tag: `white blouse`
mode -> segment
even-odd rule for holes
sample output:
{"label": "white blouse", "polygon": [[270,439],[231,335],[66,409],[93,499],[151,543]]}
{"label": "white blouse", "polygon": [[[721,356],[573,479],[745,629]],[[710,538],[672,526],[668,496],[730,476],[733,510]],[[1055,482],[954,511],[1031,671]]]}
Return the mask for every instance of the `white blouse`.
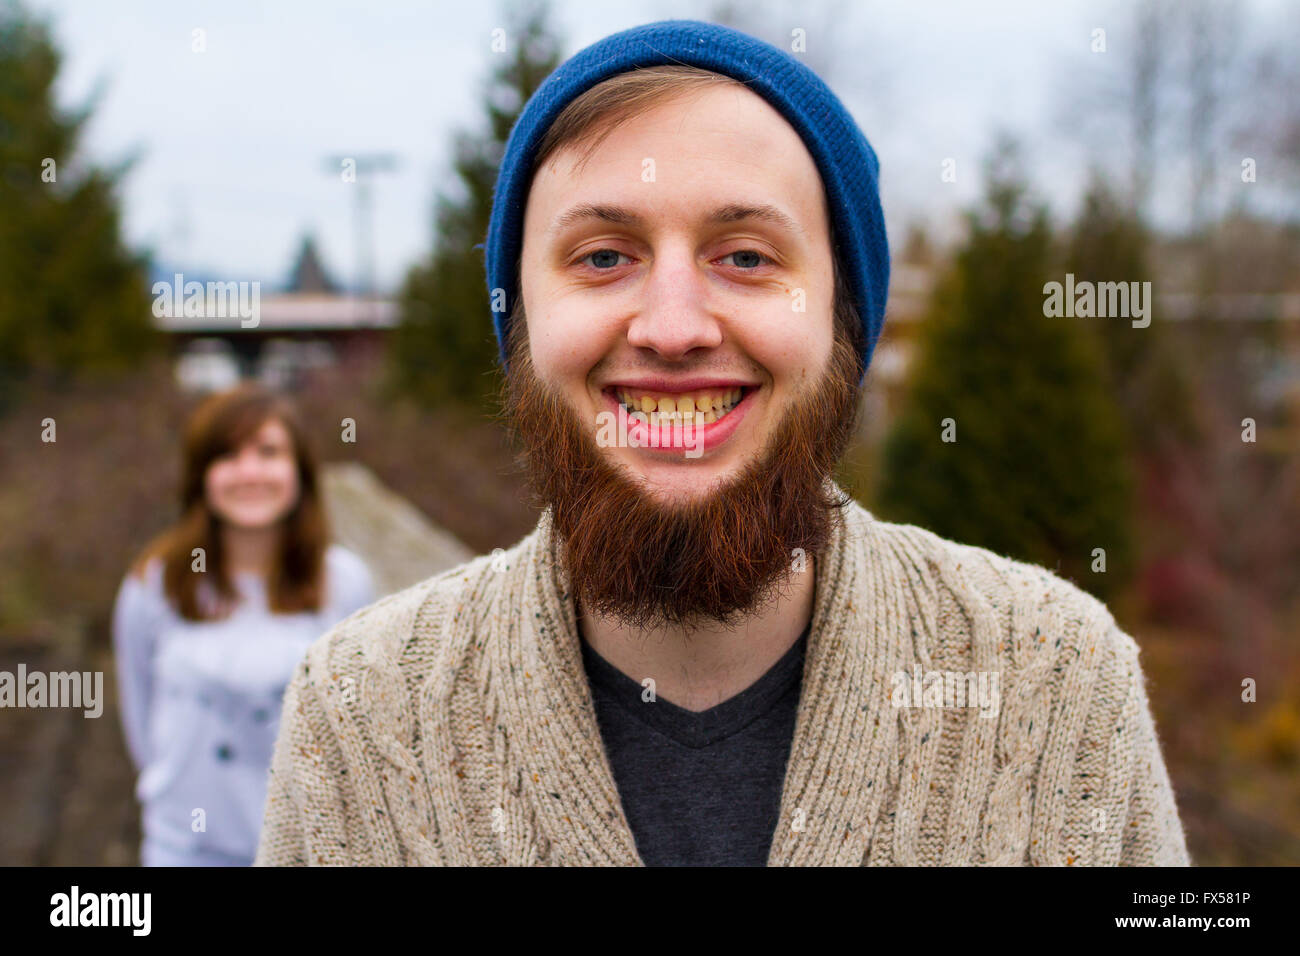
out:
{"label": "white blouse", "polygon": [[295,668],[310,644],[337,622],[376,600],[371,574],[358,555],[334,543],[326,553],[327,585],[324,605],[318,613],[270,614],[262,578],[250,572],[233,575],[242,601],[226,620],[195,622],[182,618],[164,597],[161,558],[148,563],[144,582],[128,573],[117,594],[113,622],[121,716],[128,749],[139,773],[135,794],[143,806],[142,822],[145,841],[167,849],[173,857],[213,852],[253,862],[266,798],[266,778],[279,725],[282,696]]}

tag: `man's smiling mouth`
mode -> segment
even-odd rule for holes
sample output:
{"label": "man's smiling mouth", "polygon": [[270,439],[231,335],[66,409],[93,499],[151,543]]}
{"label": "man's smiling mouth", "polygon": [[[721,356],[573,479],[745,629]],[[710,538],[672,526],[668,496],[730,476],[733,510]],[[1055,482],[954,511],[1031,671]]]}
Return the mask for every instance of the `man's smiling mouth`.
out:
{"label": "man's smiling mouth", "polygon": [[657,457],[666,453],[685,453],[687,458],[697,458],[726,444],[741,425],[762,386],[722,383],[706,386],[692,381],[690,391],[666,391],[651,387],[655,383],[645,382],[638,385],[612,384],[601,391],[610,420],[601,427],[612,431],[598,435],[597,441],[612,441],[622,447],[638,448]]}
{"label": "man's smiling mouth", "polygon": [[628,413],[638,412],[644,415],[648,424],[654,427],[689,425],[704,426],[724,419],[755,387],[741,386],[723,389],[702,389],[689,392],[674,393],[615,386],[608,390]]}

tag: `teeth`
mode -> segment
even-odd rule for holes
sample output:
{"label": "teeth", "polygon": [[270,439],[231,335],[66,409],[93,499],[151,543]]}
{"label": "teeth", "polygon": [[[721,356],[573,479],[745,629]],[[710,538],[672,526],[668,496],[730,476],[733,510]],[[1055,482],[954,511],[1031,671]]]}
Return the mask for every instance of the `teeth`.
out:
{"label": "teeth", "polygon": [[622,404],[631,410],[644,413],[652,425],[692,423],[698,425],[709,424],[721,418],[738,403],[742,395],[742,388],[733,388],[720,392],[713,391],[672,396],[666,395],[657,397],[644,394],[639,395],[627,389],[617,389],[617,395]]}

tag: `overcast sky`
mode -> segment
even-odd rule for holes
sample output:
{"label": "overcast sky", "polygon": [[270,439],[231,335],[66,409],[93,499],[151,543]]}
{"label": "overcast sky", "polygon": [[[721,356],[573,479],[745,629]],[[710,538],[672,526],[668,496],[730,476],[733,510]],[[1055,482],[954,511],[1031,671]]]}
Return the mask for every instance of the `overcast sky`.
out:
{"label": "overcast sky", "polygon": [[[83,144],[88,157],[102,163],[140,154],[122,189],[127,237],[134,246],[152,249],[160,263],[222,278],[282,282],[303,232],[315,233],[328,269],[344,283],[356,278],[352,193],[325,165],[326,157],[377,151],[396,154],[401,166],[374,186],[375,250],[378,283],[389,290],[431,245],[432,201],[447,186],[452,132],[481,123],[479,90],[492,65],[491,30],[512,27],[501,4],[403,0],[23,0],[28,8],[49,16],[65,60],[58,93],[63,105],[79,105],[102,82],[102,97]],[[1104,26],[1110,47],[1156,39],[1131,36],[1124,3],[927,0],[879,3],[770,2],[737,6],[766,11],[760,21],[779,38],[797,26],[807,29],[809,54],[856,117],[882,161],[882,194],[893,244],[901,243],[904,225],[920,216],[940,228],[979,193],[979,166],[999,125],[1023,135],[1040,191],[1063,216],[1072,209],[1083,177],[1082,149],[1062,129],[1079,72],[1111,65],[1089,54],[1091,31]],[[669,17],[707,18],[711,3],[689,0],[612,4],[558,0],[553,5],[567,55],[618,29]],[[1265,30],[1289,0],[1246,0],[1255,27]],[[948,156],[957,159],[958,182],[940,182],[940,163]],[[205,30],[206,52],[192,51],[194,29]]]}

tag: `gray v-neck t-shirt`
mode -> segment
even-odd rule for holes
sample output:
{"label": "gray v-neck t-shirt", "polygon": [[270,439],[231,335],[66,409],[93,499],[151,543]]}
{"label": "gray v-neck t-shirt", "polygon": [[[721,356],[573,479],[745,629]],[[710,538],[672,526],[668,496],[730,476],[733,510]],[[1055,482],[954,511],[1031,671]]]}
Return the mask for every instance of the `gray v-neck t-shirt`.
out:
{"label": "gray v-neck t-shirt", "polygon": [[692,712],[660,698],[647,702],[647,689],[604,659],[582,639],[582,653],[604,746],[640,858],[649,866],[765,866],[779,816],[782,787],[794,732],[808,632],[807,628],[788,652],[748,689],[703,712]]}

